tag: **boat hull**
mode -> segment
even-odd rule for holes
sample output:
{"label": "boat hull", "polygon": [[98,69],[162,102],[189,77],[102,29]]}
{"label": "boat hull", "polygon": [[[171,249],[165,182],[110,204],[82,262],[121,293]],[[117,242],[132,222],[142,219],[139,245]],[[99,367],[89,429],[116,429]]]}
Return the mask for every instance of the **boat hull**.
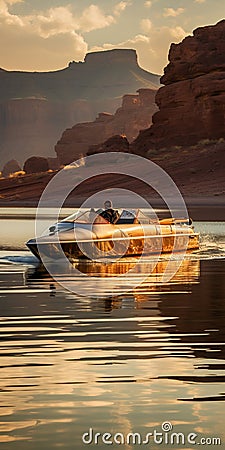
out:
{"label": "boat hull", "polygon": [[44,260],[59,261],[65,255],[68,260],[72,262],[78,259],[87,259],[118,258],[134,256],[163,254],[175,252],[193,251],[199,249],[199,234],[193,233],[171,234],[172,235],[137,236],[129,237],[129,239],[123,238],[119,238],[115,240],[111,239],[97,239],[86,241],[72,241],[58,240],[38,241],[35,239],[28,241],[27,245],[30,250],[40,261]]}

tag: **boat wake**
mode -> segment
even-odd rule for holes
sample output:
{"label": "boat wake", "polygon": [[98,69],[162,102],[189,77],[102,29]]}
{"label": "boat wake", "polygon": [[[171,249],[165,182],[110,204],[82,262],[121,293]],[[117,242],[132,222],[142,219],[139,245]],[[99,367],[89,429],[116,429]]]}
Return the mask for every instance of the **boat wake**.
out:
{"label": "boat wake", "polygon": [[25,255],[21,254],[22,255],[10,255],[0,256],[0,266],[3,265],[20,265],[36,267],[37,266],[40,264],[39,260],[33,255],[27,254],[29,255]]}
{"label": "boat wake", "polygon": [[200,227],[199,234],[200,232],[200,249],[194,253],[195,257],[197,254],[199,258],[203,260],[208,259],[221,259],[225,258],[225,223],[212,223],[211,228],[208,223],[203,223]]}
{"label": "boat wake", "polygon": [[[185,259],[190,260],[206,260],[221,259],[225,259],[225,240],[219,239],[215,236],[209,235],[201,236],[200,245],[199,249],[185,255]],[[5,252],[1,251],[2,257],[0,254],[0,265],[21,265],[35,267],[41,264],[39,261],[34,255],[28,254],[24,251],[16,251],[16,256],[12,250]],[[165,255],[162,255],[159,259],[159,261],[178,260],[181,258],[181,254],[173,254],[172,257],[169,253]],[[143,259],[143,264],[147,262],[155,262],[155,257],[148,256]],[[121,259],[121,261],[132,261],[132,257],[126,257]]]}

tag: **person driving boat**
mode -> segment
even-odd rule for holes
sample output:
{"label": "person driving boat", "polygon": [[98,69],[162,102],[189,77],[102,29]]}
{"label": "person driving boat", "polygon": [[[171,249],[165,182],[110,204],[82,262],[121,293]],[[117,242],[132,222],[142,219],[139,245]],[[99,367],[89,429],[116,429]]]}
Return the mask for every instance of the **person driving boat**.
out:
{"label": "person driving boat", "polygon": [[113,205],[111,200],[108,200],[104,202],[104,206],[105,210],[102,211],[99,215],[109,222],[113,224],[115,224],[118,220],[120,216],[119,212],[118,211],[113,209]]}

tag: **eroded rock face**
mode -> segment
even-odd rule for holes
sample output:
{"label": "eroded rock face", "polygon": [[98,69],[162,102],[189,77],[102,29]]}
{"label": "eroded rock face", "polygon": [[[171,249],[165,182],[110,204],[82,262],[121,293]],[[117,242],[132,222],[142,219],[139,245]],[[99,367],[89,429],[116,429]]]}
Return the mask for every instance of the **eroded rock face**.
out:
{"label": "eroded rock face", "polygon": [[159,77],[144,70],[138,65],[136,51],[120,49],[115,50],[92,53],[86,55],[84,62],[72,62],[64,69],[45,73],[31,72],[7,71],[0,68],[0,160],[2,165],[11,158],[17,158],[23,162],[29,157],[35,154],[46,157],[54,155],[54,146],[62,133],[67,127],[72,127],[74,123],[94,120],[98,111],[108,111],[112,113],[120,104],[122,95],[127,91],[135,93],[138,88],[148,85],[156,89],[159,85]]}
{"label": "eroded rock face", "polygon": [[225,20],[222,20],[215,25],[197,28],[197,29],[193,31],[193,36],[189,36],[180,43],[178,44],[172,44],[169,53],[169,64],[164,70],[164,75],[161,79],[161,82],[166,85],[179,81],[195,78],[216,71],[225,72],[225,57],[224,53],[225,41]]}
{"label": "eroded rock face", "polygon": [[138,134],[140,130],[149,127],[152,122],[152,115],[157,109],[155,102],[155,98],[156,90],[148,89],[139,89],[137,94],[131,95],[123,95],[122,105],[114,115],[107,113],[100,113],[94,122],[89,122],[77,124],[72,128],[65,130],[61,138],[58,142],[55,148],[56,153],[61,164],[68,164],[89,152],[90,145],[97,145],[102,143],[112,136],[119,135],[125,136],[129,142],[132,142]]}
{"label": "eroded rock face", "polygon": [[105,142],[97,145],[93,145],[89,147],[89,149],[87,153],[87,155],[91,155],[99,153],[112,152],[129,152],[129,143],[126,137],[119,135],[115,135],[106,140]]}
{"label": "eroded rock face", "polygon": [[31,174],[43,172],[47,172],[49,169],[49,164],[47,159],[43,157],[38,157],[34,156],[29,158],[28,158],[24,164],[23,170],[28,174]]}
{"label": "eroded rock face", "polygon": [[59,170],[60,168],[60,164],[58,160],[58,158],[47,157],[49,158],[47,158],[49,169],[54,170],[52,171]]}
{"label": "eroded rock face", "polygon": [[166,85],[160,88],[156,96],[156,100],[159,110],[153,117],[153,126],[139,135],[134,144],[133,150],[140,154],[145,154],[150,148],[158,148],[169,147],[173,145],[193,145],[204,139],[218,139],[225,138],[225,19],[216,25],[199,28],[194,31],[193,35],[186,38],[179,44],[172,44],[169,54],[169,62],[160,81]]}
{"label": "eroded rock face", "polygon": [[8,177],[9,175],[22,170],[19,164],[16,160],[9,160],[4,166],[2,172],[2,176],[4,177]]}

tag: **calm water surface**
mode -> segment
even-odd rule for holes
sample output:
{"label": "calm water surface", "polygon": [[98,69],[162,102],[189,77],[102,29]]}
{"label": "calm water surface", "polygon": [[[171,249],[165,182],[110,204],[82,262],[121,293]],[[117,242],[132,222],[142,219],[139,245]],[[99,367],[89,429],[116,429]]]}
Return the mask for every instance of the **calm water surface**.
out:
{"label": "calm water surface", "polygon": [[[174,432],[194,433],[198,435],[196,443],[202,438],[220,437],[222,443],[220,448],[225,448],[224,418],[225,383],[225,223],[197,223],[196,228],[201,234],[201,249],[187,258],[171,281],[162,285],[154,272],[143,284],[124,296],[120,294],[115,282],[115,296],[97,298],[89,290],[86,281],[87,297],[80,297],[65,290],[40,269],[35,258],[24,248],[24,242],[34,234],[32,211],[25,218],[12,211],[10,217],[5,212],[0,221],[0,308],[1,312],[0,347],[0,443],[2,448],[12,450],[54,449],[109,448],[99,437],[97,446],[93,441],[89,445],[82,443],[82,435],[91,428],[96,432],[118,434],[118,440],[132,432],[137,432],[144,438],[148,432],[161,431],[163,422],[171,422]],[[163,444],[120,444],[121,448],[197,448],[187,442],[183,445],[166,445],[164,432]],[[165,263],[163,259],[158,266],[158,272],[162,271]],[[121,271],[128,262],[123,261],[120,267]],[[110,447],[115,448],[120,445],[114,442]]]}

